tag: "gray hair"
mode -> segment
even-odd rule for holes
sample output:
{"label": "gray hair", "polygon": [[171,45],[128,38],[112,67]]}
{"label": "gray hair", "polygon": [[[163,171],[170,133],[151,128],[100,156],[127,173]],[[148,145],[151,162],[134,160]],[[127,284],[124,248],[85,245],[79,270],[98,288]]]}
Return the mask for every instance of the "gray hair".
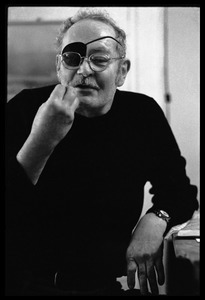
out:
{"label": "gray hair", "polygon": [[90,19],[100,21],[113,27],[114,30],[116,34],[115,38],[119,41],[122,46],[122,48],[117,42],[116,44],[117,50],[120,55],[125,56],[126,54],[126,35],[124,31],[119,27],[118,27],[116,23],[105,10],[92,8],[80,8],[74,16],[67,18],[63,23],[56,38],[56,43],[57,49],[60,53],[61,44],[65,34],[71,26],[81,20],[88,19]]}

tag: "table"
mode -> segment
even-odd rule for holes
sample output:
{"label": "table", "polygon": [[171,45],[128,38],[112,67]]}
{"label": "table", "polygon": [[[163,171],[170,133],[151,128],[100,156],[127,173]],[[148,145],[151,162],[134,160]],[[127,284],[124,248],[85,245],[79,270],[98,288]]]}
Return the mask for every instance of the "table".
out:
{"label": "table", "polygon": [[[197,218],[194,218],[188,225],[189,231],[191,227],[193,229],[187,236],[183,233],[180,235],[176,232],[172,234],[169,238],[165,240],[166,262],[166,295],[171,296],[200,296],[200,238],[199,234],[195,234],[197,228],[199,228],[199,217],[197,214]],[[193,235],[190,233],[194,232]]]}

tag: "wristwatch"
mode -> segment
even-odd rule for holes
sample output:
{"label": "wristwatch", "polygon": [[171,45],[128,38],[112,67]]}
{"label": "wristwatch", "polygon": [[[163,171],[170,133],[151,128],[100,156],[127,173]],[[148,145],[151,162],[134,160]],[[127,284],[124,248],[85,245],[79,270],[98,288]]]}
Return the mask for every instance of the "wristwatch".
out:
{"label": "wristwatch", "polygon": [[168,223],[169,222],[171,218],[168,213],[163,210],[156,210],[152,212],[156,214],[155,215],[164,220]]}

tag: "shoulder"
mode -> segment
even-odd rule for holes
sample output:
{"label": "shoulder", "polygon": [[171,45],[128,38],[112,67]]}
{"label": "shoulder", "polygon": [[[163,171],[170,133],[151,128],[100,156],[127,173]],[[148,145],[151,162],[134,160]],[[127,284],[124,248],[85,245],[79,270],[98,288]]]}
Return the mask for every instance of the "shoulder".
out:
{"label": "shoulder", "polygon": [[35,117],[36,113],[41,105],[48,99],[51,93],[55,86],[56,85],[49,85],[51,86],[47,86],[29,89],[24,89],[7,102],[5,109],[5,114],[7,122],[12,122],[17,119],[16,118],[20,120],[20,119],[25,121],[26,123],[31,125],[34,117]]}
{"label": "shoulder", "polygon": [[25,102],[29,102],[30,105],[34,104],[35,106],[35,103],[40,105],[41,103],[45,102],[51,93],[55,86],[56,85],[48,85],[50,86],[46,86],[28,89],[24,89],[14,96],[8,103],[9,105],[13,105],[18,102],[18,106],[20,103],[25,104],[27,103]]}
{"label": "shoulder", "polygon": [[127,112],[139,114],[143,113],[143,115],[148,114],[153,114],[156,112],[164,114],[163,113],[162,109],[155,99],[147,95],[140,93],[126,91],[117,89],[114,100],[116,103],[115,105],[119,107],[123,107],[123,110]]}
{"label": "shoulder", "polygon": [[48,99],[51,93],[55,86],[56,85],[48,85],[50,86],[37,87],[39,88],[24,89],[17,94],[12,98],[11,98],[7,104],[6,109],[7,109],[9,113],[16,113],[27,114],[33,116],[41,105],[43,103]]}

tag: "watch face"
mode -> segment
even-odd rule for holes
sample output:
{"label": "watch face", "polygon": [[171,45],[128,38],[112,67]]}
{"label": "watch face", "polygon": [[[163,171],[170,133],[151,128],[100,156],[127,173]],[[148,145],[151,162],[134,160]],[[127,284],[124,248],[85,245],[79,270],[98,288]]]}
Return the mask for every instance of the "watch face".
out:
{"label": "watch face", "polygon": [[169,222],[171,218],[168,214],[168,213],[162,210],[155,210],[154,213],[160,218],[166,221],[167,222]]}
{"label": "watch face", "polygon": [[169,216],[165,211],[161,210],[159,211],[165,216],[169,218]]}

